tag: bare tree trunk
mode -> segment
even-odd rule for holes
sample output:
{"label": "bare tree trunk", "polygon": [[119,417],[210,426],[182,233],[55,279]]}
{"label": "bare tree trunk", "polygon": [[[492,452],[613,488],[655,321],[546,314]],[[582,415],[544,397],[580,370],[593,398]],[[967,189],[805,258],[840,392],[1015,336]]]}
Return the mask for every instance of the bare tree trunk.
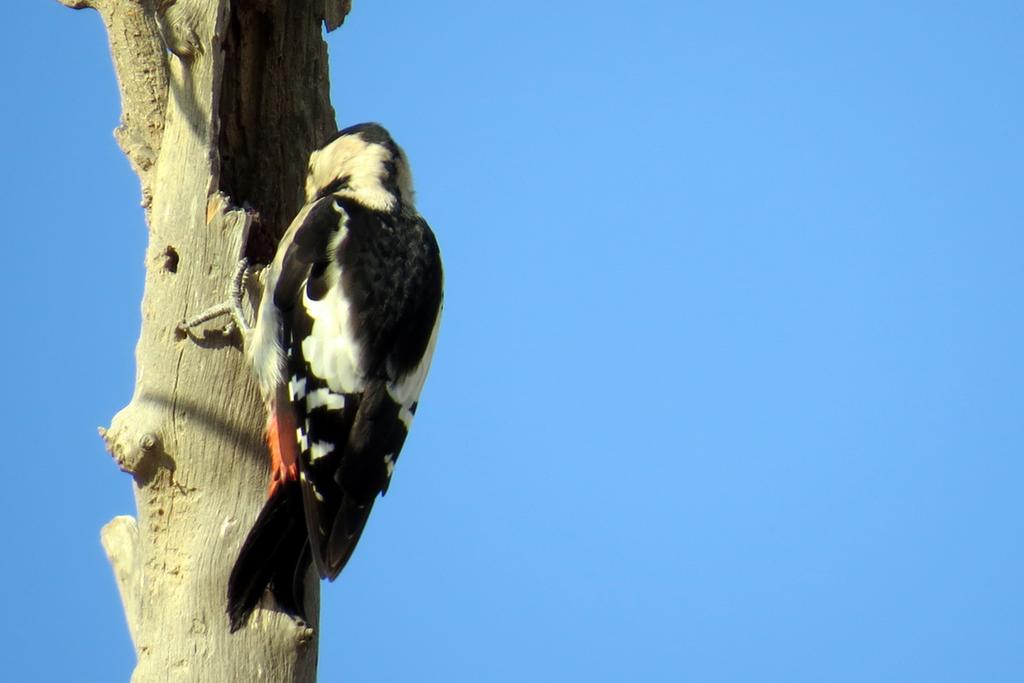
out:
{"label": "bare tree trunk", "polygon": [[319,592],[312,571],[307,578],[307,610],[314,622],[307,627],[274,610],[259,610],[246,628],[232,636],[225,612],[227,577],[240,545],[263,502],[269,477],[262,436],[264,410],[243,359],[237,334],[205,333],[196,338],[177,331],[178,322],[225,298],[235,264],[243,251],[255,261],[268,261],[278,238],[301,203],[307,156],[336,129],[329,98],[327,55],[320,24],[337,28],[348,9],[348,0],[59,0],[72,8],[96,8],[106,26],[122,99],[123,119],[115,135],[140,178],[150,236],[134,396],[102,433],[119,466],[133,476],[138,515],[117,517],[104,527],[101,537],[115,572],[138,660],[132,681],[314,681],[316,675]]}

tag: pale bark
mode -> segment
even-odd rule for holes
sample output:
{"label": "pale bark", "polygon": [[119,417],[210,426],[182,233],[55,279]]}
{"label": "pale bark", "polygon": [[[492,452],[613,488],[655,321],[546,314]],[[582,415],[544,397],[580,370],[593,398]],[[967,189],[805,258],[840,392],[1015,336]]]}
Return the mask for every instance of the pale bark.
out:
{"label": "pale bark", "polygon": [[119,516],[104,527],[101,539],[113,566],[138,659],[132,681],[314,681],[316,673],[319,594],[312,572],[307,580],[308,627],[274,610],[269,597],[242,631],[230,635],[225,611],[227,577],[240,545],[264,500],[268,474],[262,435],[263,409],[241,353],[239,336],[208,327],[196,336],[177,332],[178,322],[225,298],[235,264],[243,252],[256,261],[268,261],[276,241],[299,206],[307,156],[336,129],[328,94],[327,59],[321,22],[336,28],[349,8],[345,0],[59,0],[70,7],[97,9],[107,29],[124,112],[116,137],[140,178],[150,237],[134,396],[101,434],[119,466],[133,477],[138,517]]}

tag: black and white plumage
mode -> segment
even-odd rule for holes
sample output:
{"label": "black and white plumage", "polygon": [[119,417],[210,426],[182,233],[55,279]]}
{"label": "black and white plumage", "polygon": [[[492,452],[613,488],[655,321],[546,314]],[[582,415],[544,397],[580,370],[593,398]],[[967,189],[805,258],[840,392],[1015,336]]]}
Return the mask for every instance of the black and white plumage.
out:
{"label": "black and white plumage", "polygon": [[335,579],[352,554],[378,494],[386,492],[413,417],[437,339],[443,296],[443,273],[437,244],[429,226],[415,211],[410,173],[404,153],[379,124],[363,124],[340,131],[325,147],[311,155],[306,187],[307,202],[289,227],[266,274],[264,291],[247,350],[268,407],[272,473],[269,499],[243,545],[229,581],[228,611],[233,631],[241,627],[268,585],[282,609],[304,618],[302,584],[311,562],[322,578]]}

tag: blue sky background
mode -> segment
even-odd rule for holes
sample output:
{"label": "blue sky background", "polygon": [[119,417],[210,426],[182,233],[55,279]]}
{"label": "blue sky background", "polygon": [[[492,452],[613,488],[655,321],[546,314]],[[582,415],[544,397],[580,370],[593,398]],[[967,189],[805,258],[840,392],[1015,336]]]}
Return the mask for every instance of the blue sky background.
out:
{"label": "blue sky background", "polygon": [[[393,484],[344,576],[323,591],[322,681],[1024,681],[1024,324],[1024,128],[1024,5],[1017,2],[687,2],[433,3],[357,0],[346,26],[329,37],[338,123],[378,120],[388,126],[413,160],[422,211],[438,232],[448,269],[445,326],[417,421]],[[134,511],[129,478],[119,473],[94,432],[131,398],[146,236],[136,180],[110,134],[120,116],[117,92],[100,19],[47,1],[15,6],[0,58],[7,65],[0,121],[6,248],[0,251],[0,284],[9,301],[0,351],[8,360],[9,388],[3,400],[7,459],[0,583],[6,587],[1,656],[8,680],[126,681],[135,660],[98,530],[112,516]]]}

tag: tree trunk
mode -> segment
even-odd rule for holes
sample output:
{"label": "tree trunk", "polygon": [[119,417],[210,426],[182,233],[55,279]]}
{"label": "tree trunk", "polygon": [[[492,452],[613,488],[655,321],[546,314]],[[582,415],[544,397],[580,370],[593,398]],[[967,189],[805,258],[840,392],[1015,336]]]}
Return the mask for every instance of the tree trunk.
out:
{"label": "tree trunk", "polygon": [[77,0],[59,0],[70,7],[97,9],[107,29],[124,112],[116,137],[140,178],[150,236],[134,396],[102,434],[118,465],[133,477],[138,517],[119,516],[104,527],[101,538],[114,569],[138,659],[132,681],[314,681],[316,673],[319,582],[307,575],[307,611],[314,623],[306,626],[275,610],[269,597],[243,630],[231,635],[225,610],[227,578],[240,545],[263,503],[268,481],[262,404],[241,352],[239,334],[215,329],[187,335],[177,330],[178,322],[226,298],[234,266],[243,253],[255,261],[268,261],[281,234],[301,204],[307,157],[337,129],[328,94],[328,63],[321,22],[330,30],[340,25],[349,7],[345,0]]}

